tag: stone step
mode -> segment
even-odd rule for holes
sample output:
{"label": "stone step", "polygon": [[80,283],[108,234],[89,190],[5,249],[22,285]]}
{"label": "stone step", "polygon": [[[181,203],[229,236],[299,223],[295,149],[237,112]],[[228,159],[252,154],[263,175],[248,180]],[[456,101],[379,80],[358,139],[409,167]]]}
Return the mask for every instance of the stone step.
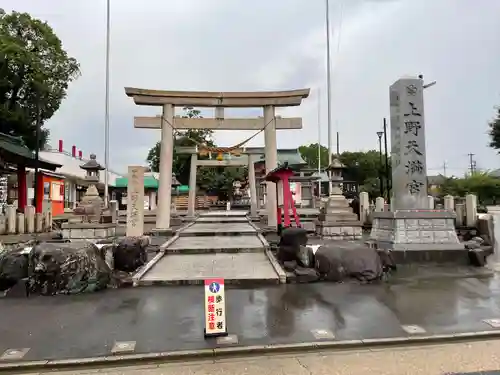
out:
{"label": "stone step", "polygon": [[183,237],[190,236],[232,236],[253,235],[257,235],[257,230],[247,222],[243,222],[215,223],[201,223],[197,221],[191,226],[179,232],[179,236]]}
{"label": "stone step", "polygon": [[200,217],[246,217],[247,213],[247,211],[206,211],[208,212],[204,212],[200,213]]}
{"label": "stone step", "polygon": [[200,217],[195,221],[198,223],[238,223],[236,222],[247,223],[248,221],[249,220],[245,217]]}
{"label": "stone step", "polygon": [[223,278],[226,284],[236,284],[240,286],[252,286],[266,284],[279,284],[280,280],[277,273],[266,254],[267,253],[246,253],[230,254],[226,253],[208,254],[166,254],[141,277],[137,282],[137,286],[158,285],[199,285],[203,284],[205,279],[214,278]]}
{"label": "stone step", "polygon": [[229,236],[214,236],[209,239],[202,237],[180,237],[169,245],[165,251],[168,253],[193,254],[212,253],[225,253],[248,252],[264,252],[266,244],[262,243],[258,236],[254,234],[253,236],[237,236],[233,237]]}

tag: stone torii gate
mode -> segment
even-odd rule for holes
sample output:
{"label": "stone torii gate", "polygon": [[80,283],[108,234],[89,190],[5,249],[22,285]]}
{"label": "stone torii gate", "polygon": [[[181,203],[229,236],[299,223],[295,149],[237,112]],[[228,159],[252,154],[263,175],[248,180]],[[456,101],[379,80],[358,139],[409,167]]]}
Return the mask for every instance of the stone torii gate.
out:
{"label": "stone torii gate", "polygon": [[[179,129],[245,130],[260,130],[264,128],[266,172],[277,168],[277,152],[276,129],[302,129],[302,118],[276,118],[275,113],[275,107],[299,106],[304,98],[309,97],[310,89],[266,92],[205,92],[153,90],[125,87],[126,96],[132,97],[136,105],[160,106],[164,109],[161,117],[135,117],[134,126],[138,128],[161,129],[160,180],[158,194],[158,201],[156,225],[156,232],[170,232],[171,181],[172,175],[173,145],[173,131]],[[254,108],[263,107],[263,118],[251,119],[224,119],[223,108]],[[175,107],[215,107],[215,118],[183,118],[175,116]],[[269,225],[276,225],[276,190],[270,187],[268,191],[266,208]]]}
{"label": "stone torii gate", "polygon": [[191,158],[189,185],[188,208],[188,217],[191,218],[195,216],[196,196],[196,189],[197,171],[198,167],[237,167],[246,166],[248,169],[248,176],[250,192],[250,218],[257,218],[258,214],[258,205],[255,170],[254,164],[262,154],[261,149],[259,148],[244,148],[241,153],[241,155],[245,155],[246,158],[234,160],[198,160],[198,151],[197,147],[177,147],[176,151],[181,154],[189,154]]}

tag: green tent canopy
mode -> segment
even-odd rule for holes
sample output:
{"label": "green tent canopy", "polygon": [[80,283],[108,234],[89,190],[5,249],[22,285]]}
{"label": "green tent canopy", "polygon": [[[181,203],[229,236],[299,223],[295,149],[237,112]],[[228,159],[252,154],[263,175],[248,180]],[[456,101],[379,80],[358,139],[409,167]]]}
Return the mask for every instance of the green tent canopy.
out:
{"label": "green tent canopy", "polygon": [[[144,187],[150,189],[158,189],[159,183],[159,181],[152,176],[145,176],[144,179]],[[115,187],[120,188],[127,188],[128,184],[128,178],[122,177],[121,178],[117,178],[115,183]]]}
{"label": "green tent canopy", "polygon": [[[149,189],[158,189],[159,185],[159,181],[152,176],[145,176],[144,179],[144,188]],[[115,187],[118,188],[127,188],[128,184],[128,179],[124,177],[121,177],[116,179]],[[177,188],[179,193],[185,192],[189,192],[189,186],[187,185],[181,185]]]}

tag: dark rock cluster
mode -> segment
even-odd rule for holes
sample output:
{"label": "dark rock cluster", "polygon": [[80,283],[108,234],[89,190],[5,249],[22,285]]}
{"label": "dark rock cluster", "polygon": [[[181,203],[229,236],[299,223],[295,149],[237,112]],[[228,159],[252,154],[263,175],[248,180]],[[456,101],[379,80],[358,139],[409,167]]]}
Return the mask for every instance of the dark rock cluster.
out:
{"label": "dark rock cluster", "polygon": [[395,270],[395,265],[389,253],[373,249],[366,246],[358,245],[332,244],[319,246],[316,250],[307,246],[307,231],[302,228],[286,228],[282,232],[276,255],[278,260],[288,274],[288,278],[300,283],[314,282],[321,280],[326,281],[341,282],[347,279],[354,279],[363,283],[367,283],[380,280],[391,270]]}
{"label": "dark rock cluster", "polygon": [[147,256],[146,249],[149,244],[149,237],[126,237],[115,243],[105,244],[100,246],[87,241],[69,242],[43,242],[30,244],[33,246],[20,245],[0,252],[0,291],[10,295],[20,295],[39,294],[44,295],[67,294],[74,294],[99,291],[108,287],[118,287],[131,285],[132,280],[130,276],[147,262]]}

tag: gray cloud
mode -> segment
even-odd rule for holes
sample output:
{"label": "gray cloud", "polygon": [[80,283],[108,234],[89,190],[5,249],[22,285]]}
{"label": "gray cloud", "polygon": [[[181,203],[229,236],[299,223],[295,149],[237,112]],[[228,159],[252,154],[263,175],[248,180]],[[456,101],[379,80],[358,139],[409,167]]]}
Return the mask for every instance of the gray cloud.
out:
{"label": "gray cloud", "polygon": [[[157,114],[154,108],[138,108],[124,93],[123,86],[186,90],[262,90],[312,87],[313,93],[300,108],[280,110],[283,115],[296,115],[304,117],[304,129],[300,131],[279,131],[278,138],[279,147],[293,147],[317,140],[317,90],[322,89],[321,120],[322,144],[327,144],[326,130],[324,2],[300,0],[256,0],[249,2],[238,0],[147,0],[140,2],[128,0],[112,0],[111,91],[111,163],[115,169],[125,170],[126,165],[144,162],[148,150],[160,136],[159,131],[133,130],[132,121],[134,115]],[[455,174],[466,168],[468,151],[476,154],[479,168],[496,168],[497,155],[487,148],[487,123],[493,114],[493,106],[500,103],[500,49],[500,2],[488,0],[418,0],[343,0],[343,20],[340,52],[336,54],[336,39],[339,28],[340,1],[331,0],[334,74],[333,81],[333,124],[341,135],[341,149],[367,149],[376,147],[376,133],[388,112],[388,87],[401,75],[423,73],[428,80],[435,80],[439,83],[426,93],[428,167],[439,168],[445,160]],[[57,0],[42,2],[35,0],[4,0],[4,8],[26,11],[49,22],[61,38],[69,52],[81,62],[83,76],[70,87],[68,98],[49,124],[54,141],[64,137],[67,147],[75,143],[87,153],[94,152],[103,158],[105,19],[105,1]],[[246,132],[219,132],[215,138],[222,146],[237,143],[251,134]],[[253,145],[262,144],[263,138],[261,134],[252,141]],[[259,115],[257,110],[247,111],[238,115]]]}

